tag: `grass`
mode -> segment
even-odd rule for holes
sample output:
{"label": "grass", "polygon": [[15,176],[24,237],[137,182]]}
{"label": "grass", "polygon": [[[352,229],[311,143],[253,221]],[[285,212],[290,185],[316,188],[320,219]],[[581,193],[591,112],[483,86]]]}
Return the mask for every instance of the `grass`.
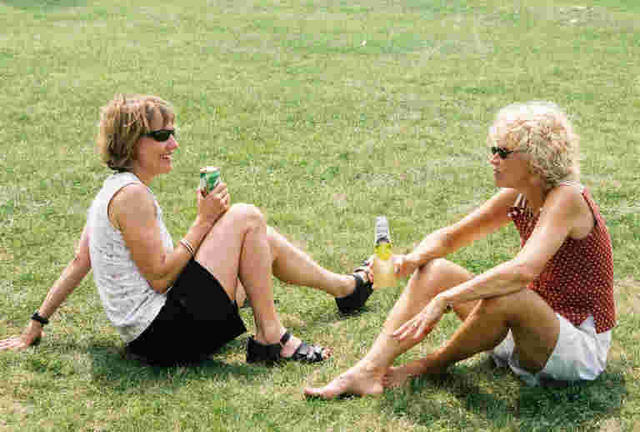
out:
{"label": "grass", "polygon": [[[307,289],[275,284],[284,324],[305,338],[334,347],[335,358],[320,367],[289,364],[274,368],[245,365],[243,339],[233,342],[210,361],[196,368],[152,369],[121,359],[119,338],[107,323],[92,281],[88,278],[56,315],[41,346],[23,353],[3,353],[0,357],[0,431],[293,430],[638,430],[640,362],[639,320],[640,182],[637,175],[640,53],[640,7],[631,0],[552,1],[510,0],[302,1],[157,1],[152,3],[120,0],[0,0],[0,338],[19,332],[71,255],[90,202],[108,172],[99,163],[93,144],[99,107],[117,92],[153,93],[171,101],[177,110],[181,145],[173,173],[153,185],[175,239],[185,232],[195,215],[193,191],[200,165],[220,165],[235,202],[255,202],[268,216],[271,223],[331,270],[346,271],[370,253],[374,216],[388,215],[397,252],[409,250],[424,234],[462,216],[495,192],[486,158],[485,133],[497,109],[513,101],[551,99],[568,110],[582,139],[582,177],[600,205],[613,237],[618,321],[607,372],[593,383],[551,389],[527,388],[508,372],[493,369],[482,356],[456,366],[441,380],[419,380],[407,388],[387,392],[380,398],[349,399],[337,402],[304,401],[301,386],[324,383],[366,352],[399,290],[377,291],[364,315],[342,320],[329,297]],[[477,273],[513,256],[519,246],[515,230],[508,229],[450,257]],[[400,359],[414,358],[439,345],[456,327],[448,316],[438,334]]]}

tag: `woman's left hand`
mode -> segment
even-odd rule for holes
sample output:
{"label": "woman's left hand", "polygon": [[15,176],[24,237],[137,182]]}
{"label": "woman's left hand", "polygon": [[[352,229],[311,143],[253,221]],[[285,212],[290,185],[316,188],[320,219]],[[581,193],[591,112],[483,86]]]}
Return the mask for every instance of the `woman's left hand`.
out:
{"label": "woman's left hand", "polygon": [[398,341],[402,341],[410,337],[415,340],[419,340],[427,336],[439,321],[447,309],[448,304],[440,297],[436,296],[418,313],[392,333],[392,337]]}

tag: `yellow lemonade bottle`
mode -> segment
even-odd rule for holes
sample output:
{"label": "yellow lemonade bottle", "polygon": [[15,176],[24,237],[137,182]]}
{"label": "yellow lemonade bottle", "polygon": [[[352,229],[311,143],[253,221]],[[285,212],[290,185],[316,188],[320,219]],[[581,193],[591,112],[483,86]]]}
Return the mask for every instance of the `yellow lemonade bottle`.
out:
{"label": "yellow lemonade bottle", "polygon": [[372,267],[374,275],[374,280],[373,289],[395,287],[397,282],[391,257],[392,255],[392,249],[389,226],[388,219],[384,216],[379,216],[376,218],[375,233],[375,239],[374,258]]}

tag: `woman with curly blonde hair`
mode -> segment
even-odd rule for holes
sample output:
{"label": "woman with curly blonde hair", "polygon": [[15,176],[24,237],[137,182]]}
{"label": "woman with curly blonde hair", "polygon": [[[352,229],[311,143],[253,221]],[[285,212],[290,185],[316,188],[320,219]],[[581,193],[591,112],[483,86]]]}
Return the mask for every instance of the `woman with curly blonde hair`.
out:
{"label": "woman with curly blonde hair", "polygon": [[[528,384],[535,385],[551,380],[593,380],[604,370],[615,320],[611,242],[604,220],[588,190],[579,183],[578,140],[566,116],[555,104],[543,102],[510,105],[499,111],[488,135],[494,179],[500,191],[461,221],[430,234],[411,253],[392,257],[398,276],[411,276],[408,285],[393,309],[368,354],[355,365],[322,388],[305,388],[307,396],[333,398],[343,394],[380,394],[385,387],[399,386],[418,375],[443,373],[451,364],[489,350],[496,364],[508,366]],[[510,223],[515,225],[521,237],[521,248],[516,257],[476,276],[443,257]],[[397,357],[427,337],[447,310],[453,310],[462,322],[455,333],[443,346],[421,359],[396,367],[391,366]]]}

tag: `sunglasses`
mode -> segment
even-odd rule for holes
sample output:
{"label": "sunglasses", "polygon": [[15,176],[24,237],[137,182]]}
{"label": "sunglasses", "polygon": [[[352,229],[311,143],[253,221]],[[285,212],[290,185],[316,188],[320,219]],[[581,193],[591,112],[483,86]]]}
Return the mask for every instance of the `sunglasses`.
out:
{"label": "sunglasses", "polygon": [[498,154],[501,159],[505,159],[512,153],[516,152],[516,150],[507,150],[501,147],[499,147],[495,146],[490,148],[492,155]]}
{"label": "sunglasses", "polygon": [[160,142],[164,142],[168,140],[171,135],[175,135],[175,129],[159,129],[161,130],[157,130],[151,131],[143,135],[150,137],[156,141]]}

